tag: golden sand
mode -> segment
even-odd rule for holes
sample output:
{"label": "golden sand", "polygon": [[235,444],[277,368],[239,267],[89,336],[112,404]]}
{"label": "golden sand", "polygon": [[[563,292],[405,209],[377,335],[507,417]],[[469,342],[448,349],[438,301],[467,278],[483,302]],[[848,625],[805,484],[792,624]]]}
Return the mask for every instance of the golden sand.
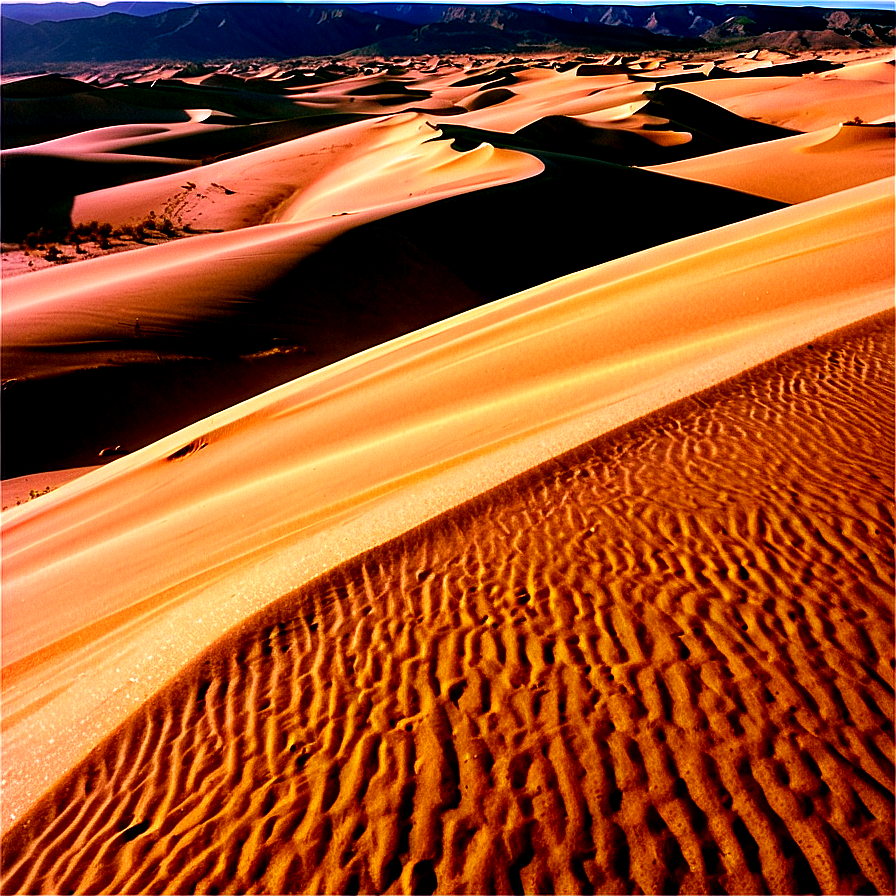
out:
{"label": "golden sand", "polygon": [[716,893],[893,892],[893,315],[887,314],[815,342],[563,456],[353,561],[268,608],[203,654],[69,774],[3,840],[4,892],[579,892]]}
{"label": "golden sand", "polygon": [[[161,65],[80,73],[91,89],[42,76],[4,85],[4,205],[5,274],[2,313],[4,455],[2,587],[2,892],[438,892],[893,893],[893,89],[892,50],[850,52],[718,54],[712,60],[430,59],[238,67],[185,79]],[[34,249],[43,225],[69,228],[68,244]]]}

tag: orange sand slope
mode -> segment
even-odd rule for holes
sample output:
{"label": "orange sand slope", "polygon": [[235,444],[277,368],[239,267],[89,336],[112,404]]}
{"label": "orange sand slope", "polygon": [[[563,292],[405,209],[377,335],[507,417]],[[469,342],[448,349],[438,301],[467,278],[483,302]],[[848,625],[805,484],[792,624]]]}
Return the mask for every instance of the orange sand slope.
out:
{"label": "orange sand slope", "polygon": [[834,126],[857,117],[868,123],[894,121],[893,86],[896,69],[891,59],[851,65],[809,78],[740,78],[688,83],[676,86],[719,104],[741,116],[758,119],[770,124],[807,131]]}
{"label": "orange sand slope", "polygon": [[[80,344],[89,356],[97,342],[114,343],[122,337],[122,326],[138,320],[146,333],[177,334],[205,325],[205,336],[216,336],[210,325],[226,328],[229,313],[294,267],[297,260],[361,223],[464,192],[532,177],[545,168],[534,156],[484,145],[468,153],[456,153],[446,141],[431,142],[436,133],[421,116],[409,113],[382,120],[352,124],[203,168],[189,187],[177,188],[180,198],[177,215],[182,220],[241,230],[148,248],[136,254],[112,256],[11,281],[4,287],[3,336],[6,355],[64,344],[70,367],[84,363],[76,350]],[[178,195],[170,191],[185,178],[179,174],[85,196],[85,218],[104,210],[113,220],[144,217],[151,210],[171,211]],[[274,221],[270,226],[244,228],[265,218]],[[41,370],[39,361],[27,373]],[[240,191],[229,195],[227,185]],[[224,182],[215,191],[216,178]]]}
{"label": "orange sand slope", "polygon": [[893,311],[832,334],[558,458],[397,539],[378,547],[273,604],[201,655],[66,776],[2,841],[4,892],[387,893],[893,893],[893,817]]}
{"label": "orange sand slope", "polygon": [[[886,179],[623,258],[527,291],[357,355],[214,416],[3,515],[4,827],[104,734],[198,651],[249,614],[329,567],[562,450],[831,329],[892,306],[893,180]],[[30,303],[24,298],[3,314],[5,332]],[[106,268],[127,258],[104,259]]]}
{"label": "orange sand slope", "polygon": [[832,127],[763,144],[749,146],[652,167],[655,171],[719,185],[790,203],[800,202],[894,175],[896,168],[894,137],[896,130],[892,125],[836,125]]}
{"label": "orange sand slope", "polygon": [[379,207],[385,215],[399,199],[402,207],[410,207],[467,189],[503,183],[538,173],[544,167],[530,156],[486,146],[462,155],[452,151],[448,142],[433,142],[439,131],[421,114],[412,112],[345,125],[182,173],[80,195],[75,199],[72,215],[74,222],[100,219],[117,225],[143,220],[151,213],[168,216],[193,228],[227,230],[267,222],[298,221],[359,212]]}

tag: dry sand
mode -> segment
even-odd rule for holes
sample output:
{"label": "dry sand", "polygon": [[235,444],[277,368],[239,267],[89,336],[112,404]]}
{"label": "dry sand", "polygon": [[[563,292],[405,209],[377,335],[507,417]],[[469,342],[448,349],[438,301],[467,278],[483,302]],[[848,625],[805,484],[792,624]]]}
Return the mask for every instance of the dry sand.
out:
{"label": "dry sand", "polygon": [[840,124],[779,140],[770,145],[762,144],[738,148],[692,159],[655,166],[652,170],[704,182],[708,182],[790,203],[797,203],[896,174],[896,158],[893,151],[894,129],[892,124],[869,125]]}
{"label": "dry sand", "polygon": [[4,842],[5,892],[452,892],[843,893],[892,891],[893,793],[893,315],[889,314],[807,346],[549,463],[364,556],[277,602],[198,658],[171,686],[165,687],[48,794]]}
{"label": "dry sand", "polygon": [[[4,483],[4,499],[72,480],[3,514],[2,891],[656,892],[891,892],[893,888],[893,155],[893,53],[835,54],[838,67],[817,75],[752,75],[790,58],[755,54],[686,67],[677,62],[438,60],[241,71],[184,79],[146,97],[162,71],[80,73],[84,88],[34,78],[11,85],[8,170],[46,175],[36,196],[11,188],[4,197],[4,222],[104,220],[121,227],[164,217],[183,232],[219,231],[11,278],[3,286],[4,452],[41,479]],[[607,206],[575,207],[574,177],[594,178]],[[81,476],[52,469],[96,463],[98,446],[125,456]],[[542,266],[538,246],[552,246],[553,269]]]}

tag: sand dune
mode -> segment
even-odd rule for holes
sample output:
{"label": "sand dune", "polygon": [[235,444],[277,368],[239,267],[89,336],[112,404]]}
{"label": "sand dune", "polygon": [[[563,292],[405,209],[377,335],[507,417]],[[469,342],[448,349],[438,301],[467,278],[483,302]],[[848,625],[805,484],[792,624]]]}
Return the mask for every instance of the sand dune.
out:
{"label": "sand dune", "polygon": [[840,69],[808,79],[780,78],[752,79],[748,77],[699,82],[677,85],[682,89],[722,105],[738,115],[775,125],[805,131],[829,127],[858,118],[865,122],[893,121],[893,82],[895,69],[891,62],[877,62]]}
{"label": "sand dune", "polygon": [[[292,225],[272,224],[141,250],[139,255],[87,262],[69,270],[58,269],[9,284],[6,294],[5,371],[9,379],[4,405],[7,422],[24,424],[15,450],[3,453],[4,476],[21,475],[41,468],[90,464],[110,444],[134,449],[262,391],[378,343],[513,292],[657,244],[779,208],[779,204],[710,186],[583,159],[501,146],[503,135],[443,125],[451,144],[418,117],[400,115],[380,127],[365,123],[332,130],[345,149],[321,152],[309,184],[268,215],[320,217]],[[231,193],[167,182],[181,191],[166,211],[180,222],[217,202],[232,224],[275,178],[271,173],[284,155],[286,175],[296,179],[288,162],[299,153],[293,144],[231,160],[244,174],[214,182]],[[581,208],[613,204],[615,225],[597,239],[581,218]],[[678,210],[647,228],[635,197]],[[493,218],[497,207],[509,222],[539,217],[553,222],[549,229],[512,227]],[[477,222],[490,222],[486,239],[470,239]],[[92,395],[104,394],[104,408],[97,414]],[[48,410],[38,422],[30,411],[36,404]],[[324,139],[318,135],[297,141],[303,148]],[[414,173],[412,197],[405,194],[408,173]]]}
{"label": "sand dune", "polygon": [[[229,230],[269,221],[302,221],[387,207],[400,201],[404,207],[415,204],[404,201],[416,194],[418,203],[472,188],[533,176],[542,168],[537,162],[514,153],[484,148],[472,155],[459,156],[446,145],[432,142],[437,132],[420,113],[404,114],[344,125],[206,166],[189,177],[173,176],[76,197],[72,214],[74,221],[102,218],[119,224],[142,220],[151,212],[167,214],[184,225],[205,229]],[[401,180],[387,174],[401,168]]]}
{"label": "sand dune", "polygon": [[42,472],[4,480],[0,486],[0,496],[3,510],[19,505],[55,489],[66,482],[71,481],[93,470],[98,469],[100,465],[57,471]]}
{"label": "sand dune", "polygon": [[174,684],[161,690],[43,799],[3,843],[4,891],[351,892],[891,892],[893,887],[892,490],[893,444],[893,318],[892,313],[847,335],[825,339],[546,465],[285,597],[198,658]]}
{"label": "sand dune", "polygon": [[873,126],[837,125],[831,127],[757,146],[741,147],[728,151],[652,167],[659,172],[715,184],[791,203],[800,202],[894,175],[894,169],[894,127],[881,125]]}
{"label": "sand dune", "polygon": [[360,58],[179,68],[152,62],[4,82],[4,173],[32,171],[4,193],[4,220],[20,228],[168,219],[184,239],[66,265],[45,248],[16,247],[56,267],[3,281],[3,473],[2,498],[2,892],[893,892],[893,811],[893,67],[886,52],[757,53],[705,57]]}
{"label": "sand dune", "polygon": [[[640,253],[545,285],[351,358],[200,423],[4,515],[4,710],[9,721],[3,744],[9,767],[4,822],[39,794],[43,782],[32,778],[35,755],[48,780],[91,745],[91,733],[121,719],[195,651],[272,598],[369,543],[368,539],[387,537],[579,441],[742,369],[786,347],[892,304],[892,181],[882,181]],[[801,287],[809,271],[819,272],[811,294]]]}

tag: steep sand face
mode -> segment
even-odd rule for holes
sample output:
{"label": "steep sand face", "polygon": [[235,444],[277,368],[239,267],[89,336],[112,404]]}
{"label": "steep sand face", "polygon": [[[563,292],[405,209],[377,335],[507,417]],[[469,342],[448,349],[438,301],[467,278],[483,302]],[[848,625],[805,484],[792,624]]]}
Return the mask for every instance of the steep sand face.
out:
{"label": "steep sand face", "polygon": [[267,222],[295,222],[358,212],[377,207],[385,215],[397,201],[418,197],[411,205],[434,200],[456,192],[532,176],[542,169],[538,162],[517,153],[486,147],[472,154],[452,153],[448,144],[431,142],[439,133],[422,114],[410,112],[337,127],[206,166],[199,170],[101,190],[76,197],[71,217],[77,222],[99,219],[117,224],[141,222],[150,214],[169,217],[195,229],[230,230]]}
{"label": "steep sand face", "polygon": [[893,891],[893,435],[894,405],[893,316],[890,312],[812,344],[553,461],[342,567],[266,609],[204,654],[105,741],[3,839],[4,892],[443,892],[848,893]]}

